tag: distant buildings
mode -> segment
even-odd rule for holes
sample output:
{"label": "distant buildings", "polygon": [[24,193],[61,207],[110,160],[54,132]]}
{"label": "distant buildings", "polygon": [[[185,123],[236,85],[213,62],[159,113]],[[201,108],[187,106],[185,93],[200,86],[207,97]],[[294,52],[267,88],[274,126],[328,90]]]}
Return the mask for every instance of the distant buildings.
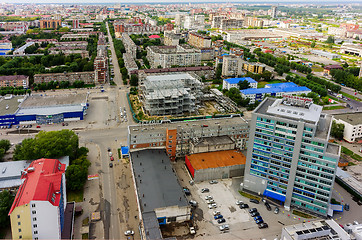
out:
{"label": "distant buildings", "polygon": [[326,51],[320,50],[311,50],[311,53],[320,57],[324,57],[330,59],[339,59],[342,57],[338,54],[332,53]]}
{"label": "distant buildings", "polygon": [[189,74],[182,73],[176,74],[147,76],[140,88],[140,98],[143,104],[145,112],[149,115],[156,115],[160,116],[165,115],[170,115],[177,116],[194,113],[197,110],[196,105],[200,102],[202,85],[198,78]]}
{"label": "distant buildings", "polygon": [[106,44],[105,37],[103,33],[100,33],[99,35],[97,49],[97,56],[94,61],[95,81],[96,84],[103,84],[107,82],[109,77],[108,74],[108,61]]}
{"label": "distant buildings", "polygon": [[286,96],[282,99],[267,98],[253,111],[250,129],[250,134],[244,178],[243,189],[271,198],[282,203],[287,211],[292,207],[303,209],[324,216],[332,216],[334,211],[330,209],[330,204],[336,172],[340,155],[340,145],[329,143],[329,135],[333,117],[322,113],[322,107],[312,103],[312,99],[290,96]]}
{"label": "distant buildings", "polygon": [[0,40],[0,55],[5,55],[12,51],[13,50],[12,46],[12,42],[8,40],[4,39],[6,40]]}
{"label": "distant buildings", "polygon": [[262,19],[258,19],[254,17],[246,17],[244,21],[244,26],[249,27],[263,27],[263,23],[264,23]]}
{"label": "distant buildings", "polygon": [[114,22],[114,28],[116,33],[140,34],[151,34],[160,33],[160,32],[173,30],[174,26],[173,24],[168,23],[162,26],[154,26],[150,24],[137,23],[137,24],[132,23],[128,23],[122,20],[120,20]]}
{"label": "distant buildings", "polygon": [[52,18],[44,18],[40,20],[40,28],[43,29],[58,29],[56,28],[61,27],[61,16],[59,15],[57,15]]}
{"label": "distant buildings", "polygon": [[58,159],[40,159],[32,162],[29,167],[25,169],[21,177],[23,182],[18,191],[9,213],[11,222],[12,235],[13,239],[61,239],[61,236],[64,224],[64,212],[66,208],[66,194],[65,171],[65,164],[61,164]]}
{"label": "distant buildings", "polygon": [[0,76],[0,87],[19,87],[28,88],[29,86],[29,76],[21,75],[12,75],[8,76]]}
{"label": "distant buildings", "polygon": [[224,79],[223,82],[223,89],[231,90],[229,89],[234,88],[239,88],[238,84],[239,82],[248,81],[250,88],[257,88],[257,86],[258,82],[253,79],[249,77],[244,77],[246,78],[234,78]]}
{"label": "distant buildings", "polygon": [[271,16],[270,14],[271,18],[273,18],[273,19],[277,17],[277,6],[272,6],[271,11]]}
{"label": "distant buildings", "polygon": [[340,49],[340,53],[347,54],[349,54],[361,57],[362,55],[362,46],[359,44],[357,44],[343,43]]}
{"label": "distant buildings", "polygon": [[80,81],[85,83],[86,84],[94,84],[95,82],[95,75],[94,71],[90,72],[68,72],[60,73],[40,74],[35,74],[34,77],[34,83],[38,84],[43,83],[47,83],[53,81],[60,82],[65,81],[69,81],[71,85],[72,84],[76,81]]}
{"label": "distant buildings", "polygon": [[221,24],[223,19],[227,19],[227,17],[223,15],[219,15],[221,16],[213,16],[212,18],[212,22],[211,27],[214,28],[221,28]]}
{"label": "distant buildings", "polygon": [[239,19],[232,18],[228,19],[222,19],[221,22],[220,27],[222,30],[237,29],[243,28],[244,24],[244,19]]}
{"label": "distant buildings", "polygon": [[347,113],[345,114],[338,114],[333,116],[337,123],[340,123],[344,125],[344,132],[343,139],[347,141],[348,142],[352,143],[362,138],[362,113]]}
{"label": "distant buildings", "polygon": [[254,103],[257,101],[262,101],[266,95],[270,95],[273,97],[280,97],[284,95],[296,95],[307,94],[311,92],[312,91],[308,88],[304,86],[299,86],[294,83],[290,82],[286,82],[288,83],[282,83],[268,84],[263,88],[252,88],[241,90],[240,90],[242,98],[248,98],[250,99],[250,103]]}
{"label": "distant buildings", "polygon": [[159,65],[163,68],[168,68],[172,66],[199,66],[201,63],[201,51],[197,49],[191,47],[187,45],[179,45],[175,46],[149,46],[146,48],[147,52],[147,58],[149,61],[152,68],[157,68]]}

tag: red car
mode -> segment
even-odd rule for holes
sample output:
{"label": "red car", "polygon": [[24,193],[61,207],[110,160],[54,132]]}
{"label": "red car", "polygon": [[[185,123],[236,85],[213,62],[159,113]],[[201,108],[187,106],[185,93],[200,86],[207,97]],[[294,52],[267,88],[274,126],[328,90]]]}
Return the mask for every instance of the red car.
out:
{"label": "red car", "polygon": [[36,125],[36,128],[40,128],[42,127],[38,125],[37,127]]}
{"label": "red car", "polygon": [[114,157],[110,157],[110,160],[113,161],[114,161]]}

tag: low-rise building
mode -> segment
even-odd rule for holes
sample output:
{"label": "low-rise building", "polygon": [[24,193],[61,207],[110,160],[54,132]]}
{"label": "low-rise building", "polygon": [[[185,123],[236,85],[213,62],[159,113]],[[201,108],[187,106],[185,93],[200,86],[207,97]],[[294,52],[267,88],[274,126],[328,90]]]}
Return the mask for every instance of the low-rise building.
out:
{"label": "low-rise building", "polygon": [[242,63],[243,69],[249,72],[260,74],[264,72],[266,67],[266,65],[261,63],[255,62],[242,61]]}
{"label": "low-rise building", "polygon": [[326,66],[325,66],[323,71],[324,73],[325,74],[331,75],[330,74],[331,70],[343,70],[343,67],[339,65],[328,65]]}
{"label": "low-rise building", "polygon": [[70,49],[65,48],[61,49],[50,48],[49,51],[50,51],[49,54],[59,54],[61,53],[67,56],[71,54],[77,54],[81,55],[82,58],[89,58],[89,52],[86,50]]}
{"label": "low-rise building", "polygon": [[337,123],[340,123],[344,125],[344,130],[343,139],[351,143],[356,141],[362,138],[362,113],[355,112],[357,113],[352,113],[340,114],[334,115],[334,118]]}
{"label": "low-rise building", "polygon": [[32,162],[24,171],[21,177],[22,183],[17,193],[9,214],[11,222],[12,236],[13,239],[61,239],[62,232],[64,224],[64,212],[66,208],[66,197],[65,164],[61,164],[58,159],[40,159]]}
{"label": "low-rise building", "polygon": [[38,84],[41,83],[47,83],[53,81],[60,82],[65,81],[69,81],[71,85],[72,84],[76,81],[81,81],[85,83],[86,84],[94,84],[95,82],[95,75],[94,71],[90,72],[69,72],[59,73],[39,74],[35,74],[34,77],[34,83]]}
{"label": "low-rise building", "polygon": [[308,88],[304,86],[299,86],[294,83],[290,82],[286,82],[288,83],[282,83],[268,84],[263,88],[252,88],[241,90],[240,90],[242,98],[248,98],[250,99],[250,103],[254,103],[257,101],[262,101],[266,95],[270,95],[273,97],[281,97],[285,95],[296,95],[307,94],[311,92],[312,91]]}
{"label": "low-rise building", "polygon": [[243,78],[234,78],[224,79],[223,82],[223,89],[231,90],[229,89],[232,88],[239,88],[238,83],[246,80],[247,82],[248,80],[250,88],[257,88],[258,82],[253,79],[249,77],[245,77]]}
{"label": "low-rise building", "polygon": [[12,42],[6,39],[4,40],[0,40],[0,55],[5,55],[12,51],[13,50],[12,46]]}
{"label": "low-rise building", "polygon": [[324,57],[330,59],[339,59],[342,57],[339,54],[327,52],[328,51],[318,50],[311,50],[311,53],[320,57]]}
{"label": "low-rise building", "polygon": [[159,65],[163,68],[169,68],[172,66],[199,66],[201,63],[201,51],[197,49],[191,47],[187,45],[178,45],[176,46],[149,46],[145,49],[147,49],[147,58],[152,68],[157,68]]}
{"label": "low-rise building", "polygon": [[362,55],[362,46],[359,44],[343,43],[340,49],[340,52],[344,54],[349,54],[361,57]]}
{"label": "low-rise building", "polygon": [[29,86],[29,76],[21,75],[12,75],[8,76],[0,76],[0,87],[19,87],[28,88]]}
{"label": "low-rise building", "polygon": [[65,34],[61,36],[60,40],[86,40],[88,39],[90,35],[88,34],[80,34],[82,33],[76,34],[71,33],[69,34]]}

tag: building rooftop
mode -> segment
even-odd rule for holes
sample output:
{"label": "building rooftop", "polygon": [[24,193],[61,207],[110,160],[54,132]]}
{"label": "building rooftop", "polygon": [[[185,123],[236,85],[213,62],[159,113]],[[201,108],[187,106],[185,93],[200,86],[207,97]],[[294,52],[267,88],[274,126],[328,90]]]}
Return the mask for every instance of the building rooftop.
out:
{"label": "building rooftop", "polygon": [[28,76],[22,75],[11,75],[9,76],[0,76],[0,81],[8,81],[19,80],[23,80],[29,78]]}
{"label": "building rooftop", "polygon": [[146,212],[142,213],[143,224],[146,234],[146,239],[149,240],[163,239],[160,228],[159,223],[157,219],[156,213],[153,211],[149,212]]}
{"label": "building rooftop", "polygon": [[282,83],[268,84],[263,88],[250,88],[242,90],[240,90],[241,93],[246,95],[253,94],[267,94],[285,92],[285,93],[296,92],[307,91],[311,91],[310,89],[304,86],[299,86],[294,83],[288,82],[286,83]]}
{"label": "building rooftop", "polygon": [[13,97],[10,99],[5,99],[4,97],[0,99],[0,116],[12,114],[15,114],[20,104],[20,103],[24,98],[24,96],[15,96],[17,97]]}
{"label": "building rooftop", "polygon": [[224,79],[224,81],[228,82],[230,84],[236,84],[240,82],[241,81],[245,81],[245,80],[249,82],[250,83],[256,83],[258,82],[253,79],[249,77],[245,77],[243,78],[234,78]]}
{"label": "building rooftop", "polygon": [[201,139],[195,143],[194,144],[194,145],[199,147],[212,145],[229,144],[234,144],[234,141],[228,136],[217,136],[213,137],[205,137]]}
{"label": "building rooftop", "polygon": [[47,96],[39,95],[40,94],[36,95],[28,96],[23,102],[20,107],[23,109],[26,108],[45,106],[53,106],[66,105],[70,105],[86,103],[87,95],[88,94],[75,94],[53,95],[49,95]]}
{"label": "building rooftop", "polygon": [[23,182],[18,191],[12,206],[9,212],[10,215],[16,207],[21,206],[28,203],[33,200],[42,201],[48,201],[55,206],[58,206],[60,201],[60,194],[56,193],[61,190],[62,178],[62,174],[65,173],[66,164],[62,164],[56,159],[46,159],[42,159],[34,160],[25,171],[27,173],[22,174],[21,178]]}
{"label": "building rooftop", "polygon": [[200,153],[189,155],[187,157],[195,170],[212,168],[216,168],[237,165],[245,165],[246,159],[246,158],[240,151],[234,150],[226,150],[224,151],[220,151],[204,153]]}
{"label": "building rooftop", "polygon": [[348,123],[352,125],[358,125],[362,124],[362,113],[360,112],[356,112],[358,113],[350,113],[340,114],[334,115],[335,120],[336,119],[343,120],[343,121]]}
{"label": "building rooftop", "polygon": [[188,206],[188,201],[180,185],[170,162],[169,157],[164,149],[154,150],[148,149],[139,151],[131,152],[131,159],[138,192],[138,196],[142,213],[155,211],[155,209],[176,206],[182,207],[184,206]]}

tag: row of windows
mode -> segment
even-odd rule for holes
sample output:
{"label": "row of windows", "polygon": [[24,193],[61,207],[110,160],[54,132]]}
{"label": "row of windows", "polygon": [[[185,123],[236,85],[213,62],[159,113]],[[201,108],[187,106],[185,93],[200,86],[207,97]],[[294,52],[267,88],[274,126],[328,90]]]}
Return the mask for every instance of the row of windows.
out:
{"label": "row of windows", "polygon": [[336,165],[334,164],[332,164],[321,161],[310,158],[305,157],[301,156],[300,155],[299,159],[306,162],[310,162],[311,163],[320,165],[331,168],[332,169],[334,169]]}
{"label": "row of windows", "polygon": [[306,139],[302,139],[302,143],[303,142],[311,144],[318,146],[324,147],[326,145],[324,143],[320,143],[320,142],[313,141]]}
{"label": "row of windows", "polygon": [[301,148],[306,149],[313,151],[319,152],[323,153],[324,150],[322,149],[310,146],[308,146],[303,144],[302,143]]}
{"label": "row of windows", "polygon": [[260,121],[270,123],[274,123],[274,120],[269,119],[265,118],[257,117],[257,120]]}
{"label": "row of windows", "polygon": [[266,174],[264,173],[259,172],[254,170],[250,170],[250,174],[253,175],[261,177],[266,178]]}

